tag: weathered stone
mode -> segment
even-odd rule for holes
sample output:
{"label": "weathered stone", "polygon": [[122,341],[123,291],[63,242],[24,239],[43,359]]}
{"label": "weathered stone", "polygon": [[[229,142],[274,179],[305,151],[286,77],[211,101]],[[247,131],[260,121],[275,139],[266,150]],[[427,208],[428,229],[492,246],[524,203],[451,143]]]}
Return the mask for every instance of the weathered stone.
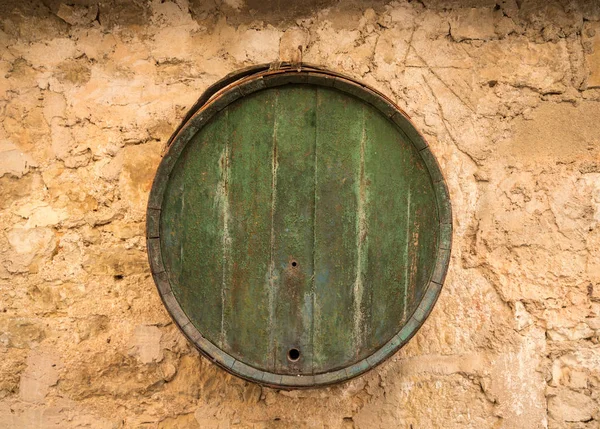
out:
{"label": "weathered stone", "polygon": [[[139,364],[136,358],[105,350],[96,353],[90,352],[88,348],[88,352],[72,357],[70,370],[65,372],[58,387],[62,393],[77,401],[81,401],[91,397],[104,396],[112,396],[125,398],[143,394],[151,388],[163,382],[162,373],[157,365],[149,365]],[[105,349],[108,347],[106,340],[97,345]],[[91,366],[90,362],[95,362]]]}
{"label": "weathered stone", "polygon": [[173,363],[167,362],[162,366],[163,374],[163,379],[168,382],[172,380],[175,376],[177,372],[177,368]]}
{"label": "weathered stone", "polygon": [[23,228],[15,227],[7,232],[7,237],[13,251],[6,259],[8,264],[7,267],[11,272],[17,272],[38,271],[38,264],[48,259],[54,251],[57,245],[55,237],[52,231],[47,228]]}
{"label": "weathered stone", "polygon": [[373,62],[376,68],[375,72],[377,79],[386,80],[390,80],[396,78],[401,72],[404,66],[410,50],[410,40],[413,35],[413,28],[401,30],[395,28],[383,30],[377,41]]}
{"label": "weathered stone", "polygon": [[68,5],[64,3],[61,3],[58,10],[57,15],[66,22],[71,25],[85,25],[89,24],[95,20],[98,14],[98,6],[94,4],[88,6],[72,5]]}
{"label": "weathered stone", "polygon": [[147,198],[160,157],[160,153],[161,147],[160,143],[151,143],[144,145],[129,146],[123,149],[123,165],[119,181],[119,185],[121,192],[121,198],[128,207],[134,219],[142,220],[146,209]]}
{"label": "weathered stone", "polygon": [[76,85],[82,85],[88,82],[91,77],[91,71],[88,65],[84,61],[78,60],[68,60],[63,62],[57,66],[57,71],[56,76],[58,80],[67,82]]}
{"label": "weathered stone", "polygon": [[178,365],[178,371],[174,379],[168,383],[167,389],[174,394],[186,396],[193,398],[198,398],[202,392],[207,395],[213,395],[218,394],[219,382],[214,376],[214,373],[207,372],[201,370],[204,366],[198,357],[187,355],[182,358]]}
{"label": "weathered stone", "polygon": [[[25,369],[26,365],[25,361],[27,356],[28,349],[16,349],[0,349],[0,371],[3,375],[0,379],[0,410],[3,408],[2,403],[4,398],[18,394],[19,385],[21,372]],[[6,422],[6,419],[2,419],[2,411],[0,411],[0,421]]]}
{"label": "weathered stone", "polygon": [[452,15],[450,21],[450,33],[453,39],[458,42],[465,40],[487,40],[495,37],[495,14],[492,9],[480,8],[471,8],[464,10],[460,10]]}
{"label": "weathered stone", "polygon": [[134,238],[140,238],[144,237],[145,233],[144,226],[142,223],[135,223],[119,221],[115,221],[110,223],[102,228],[104,232],[105,231],[109,232],[115,236],[113,237],[123,240]]}
{"label": "weathered stone", "polygon": [[133,354],[137,356],[141,363],[160,362],[163,358],[162,350],[160,346],[160,342],[162,335],[160,329],[155,326],[149,326],[139,325],[134,331],[132,339],[132,344],[134,349]]}
{"label": "weathered stone", "polygon": [[583,33],[584,45],[586,54],[585,57],[587,65],[589,69],[589,75],[587,81],[587,86],[590,88],[600,87],[600,23],[596,22],[592,22],[585,25]]}
{"label": "weathered stone", "polygon": [[588,377],[586,373],[582,371],[570,371],[567,386],[573,389],[584,389],[588,387]]}
{"label": "weathered stone", "polygon": [[109,251],[99,248],[90,249],[84,258],[83,263],[83,267],[89,274],[98,275],[121,276],[144,273],[146,270],[147,259],[145,253],[139,250],[114,247]]}
{"label": "weathered stone", "polygon": [[493,81],[505,83],[520,88],[527,87],[545,93],[565,91],[565,71],[561,65],[562,61],[568,62],[568,53],[566,43],[562,40],[557,43],[550,43],[542,45],[531,42],[521,36],[504,47],[503,41],[491,41],[473,50],[473,54],[478,57],[480,67],[478,76],[483,83]]}
{"label": "weathered stone", "polygon": [[35,203],[22,205],[14,210],[14,213],[27,220],[25,227],[29,228],[53,226],[58,224],[69,216],[62,210],[56,210],[46,203],[38,202],[33,202]]}
{"label": "weathered stone", "polygon": [[144,24],[148,20],[149,12],[147,5],[135,4],[122,0],[110,0],[112,1],[102,2],[98,4],[100,17],[102,25],[110,29],[120,26],[127,27],[133,27]]}
{"label": "weathered stone", "polygon": [[27,366],[21,376],[19,391],[20,397],[24,402],[43,402],[50,388],[58,382],[59,376],[59,372],[62,368],[62,364],[59,358],[51,352],[34,349],[30,353],[27,359]]}
{"label": "weathered stone", "polygon": [[560,389],[556,396],[550,397],[548,401],[548,411],[551,416],[560,421],[572,422],[589,421],[596,410],[597,404],[587,395],[566,389]]}
{"label": "weathered stone", "polygon": [[73,30],[78,37],[78,45],[88,59],[95,61],[103,60],[114,49],[117,42],[116,36],[110,33],[106,34],[98,28],[88,28],[84,29],[74,28]]}
{"label": "weathered stone", "polygon": [[308,45],[310,36],[306,30],[298,28],[292,28],[285,31],[281,37],[279,49],[279,60],[281,61],[300,62],[304,51]]}
{"label": "weathered stone", "polygon": [[31,157],[19,150],[16,145],[9,141],[0,141],[0,176],[9,175],[19,178],[26,174],[32,166],[35,166],[35,162],[31,158]]}
{"label": "weathered stone", "polygon": [[103,315],[90,315],[83,319],[80,319],[77,323],[77,328],[79,340],[85,340],[96,337],[96,336],[105,331],[106,331],[109,325],[109,320],[107,316]]}
{"label": "weathered stone", "polygon": [[550,0],[541,5],[534,2],[522,4],[519,11],[519,17],[524,21],[531,32],[543,30],[548,27],[554,27],[554,31],[564,37],[580,31],[583,22],[583,16],[579,9],[583,4],[580,7],[564,8],[560,1]]}
{"label": "weathered stone", "polygon": [[[193,414],[184,414],[174,417],[168,417],[161,421],[158,425],[158,429],[188,429],[186,428],[195,429],[200,429],[201,427]],[[232,0],[226,0],[229,1],[234,1]]]}
{"label": "weathered stone", "polygon": [[518,157],[525,162],[552,162],[557,159],[565,163],[594,158],[600,154],[600,147],[595,144],[596,137],[600,131],[600,124],[592,119],[600,115],[600,107],[595,103],[584,103],[578,106],[563,104],[557,106],[543,105],[532,114],[529,120],[520,120],[515,123],[515,130],[514,137],[499,149],[505,151],[506,156]]}
{"label": "weathered stone", "polygon": [[68,38],[55,38],[47,41],[30,44],[17,44],[12,48],[21,55],[27,62],[35,67],[50,68],[56,67],[60,63],[64,61],[77,56],[78,51],[75,42]]}
{"label": "weathered stone", "polygon": [[267,62],[275,60],[278,56],[281,33],[274,29],[265,29],[259,32],[253,29],[249,29],[239,35],[229,48],[230,54],[234,57],[236,61],[243,62],[249,61],[255,63],[265,62],[260,59],[268,59]]}
{"label": "weathered stone", "polygon": [[0,199],[0,209],[7,209],[14,203],[26,197],[33,197],[41,187],[41,183],[40,176],[36,174],[30,174],[19,178],[13,177],[10,175],[6,175],[0,178],[0,195],[2,195],[2,199]]}
{"label": "weathered stone", "polygon": [[79,405],[75,402],[67,399],[59,398],[50,405],[23,403],[19,405],[14,404],[11,406],[0,404],[0,420],[6,427],[24,429],[34,429],[40,427],[40,421],[44,427],[63,427],[67,423],[75,427],[91,427],[101,429],[113,429],[123,422],[115,417],[103,416],[97,412],[92,411],[88,407]]}
{"label": "weathered stone", "polygon": [[570,328],[562,327],[547,331],[547,334],[550,339],[554,341],[569,341],[585,339],[591,338],[595,334],[593,330],[585,323],[580,323],[575,326]]}
{"label": "weathered stone", "polygon": [[0,320],[0,326],[2,326],[2,332],[0,335],[0,343],[7,348],[14,348],[21,349],[32,348],[38,345],[46,336],[45,332],[38,322],[23,318],[12,318],[8,319]]}

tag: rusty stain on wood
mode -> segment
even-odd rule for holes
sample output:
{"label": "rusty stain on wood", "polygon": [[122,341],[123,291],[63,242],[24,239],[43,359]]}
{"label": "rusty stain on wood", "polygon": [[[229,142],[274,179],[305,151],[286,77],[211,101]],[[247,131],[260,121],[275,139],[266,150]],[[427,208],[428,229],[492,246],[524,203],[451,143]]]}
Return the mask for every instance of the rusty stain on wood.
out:
{"label": "rusty stain on wood", "polygon": [[[284,70],[261,71],[232,80],[205,105],[182,126],[158,173],[150,198],[148,236],[161,244],[148,246],[151,264],[165,268],[167,285],[160,286],[169,311],[200,350],[229,371],[258,382],[285,387],[304,387],[331,383],[356,376],[380,362],[409,339],[428,315],[440,291],[431,277],[444,278],[451,238],[451,215],[442,176],[425,142],[402,112],[377,93],[342,76],[312,68],[300,72]],[[269,76],[268,85],[260,81]]]}

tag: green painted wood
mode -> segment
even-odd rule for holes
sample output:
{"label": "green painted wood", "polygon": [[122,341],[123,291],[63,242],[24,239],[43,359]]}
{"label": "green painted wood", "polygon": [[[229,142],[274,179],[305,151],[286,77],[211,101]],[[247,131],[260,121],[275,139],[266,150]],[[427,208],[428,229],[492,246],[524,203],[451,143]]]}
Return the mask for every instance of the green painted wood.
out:
{"label": "green painted wood", "polygon": [[432,277],[436,264],[435,259],[432,255],[440,256],[436,251],[440,245],[441,229],[434,188],[433,184],[427,180],[428,176],[427,169],[417,161],[419,157],[415,157],[414,162],[417,167],[411,179],[411,187],[414,197],[414,211],[411,223],[411,233],[413,250],[409,258],[415,278],[410,282],[411,286],[407,304],[408,313],[412,313],[422,301],[426,291],[426,286]]}
{"label": "green painted wood", "polygon": [[[162,270],[161,255],[166,274],[157,276],[165,303],[184,331],[202,350],[230,371],[267,384],[303,387],[351,378],[378,363],[412,336],[437,298],[440,287],[430,288],[432,277],[442,281],[448,262],[451,234],[450,208],[438,165],[421,137],[415,143],[410,135],[419,135],[409,121],[373,92],[360,99],[365,88],[311,72],[309,80],[306,75],[273,77],[249,82],[229,96],[220,98],[190,119],[190,127],[198,117],[196,134],[185,125],[165,159],[174,169],[163,167],[153,187],[148,217],[149,251],[154,273]],[[292,348],[299,352],[299,359],[289,359]]]}
{"label": "green painted wood", "polygon": [[367,136],[366,167],[368,174],[370,205],[368,224],[369,250],[366,277],[368,281],[367,288],[371,291],[370,320],[367,324],[369,345],[361,357],[380,347],[399,330],[414,310],[414,305],[433,270],[432,257],[435,253],[438,224],[433,187],[428,173],[423,167],[419,154],[410,141],[374,109],[369,109],[367,115]]}
{"label": "green painted wood", "polygon": [[[273,186],[275,190],[272,205],[272,269],[271,273],[272,299],[270,304],[272,308],[271,337],[275,371],[285,374],[311,373],[312,369],[312,325],[313,299],[312,295],[314,242],[314,210],[315,188],[314,176],[315,154],[316,88],[307,89],[300,86],[294,86],[284,89],[276,89],[277,99],[273,146]],[[289,353],[292,348],[300,351],[298,359],[289,359]]]}
{"label": "green painted wood", "polygon": [[[400,135],[379,112],[369,109],[366,114],[367,132],[367,149],[364,154],[369,186],[370,207],[368,221],[368,257],[365,286],[371,293],[369,320],[364,326],[368,329],[367,336],[368,344],[362,357],[386,342],[406,318],[406,292],[411,279],[405,261],[407,250],[411,250],[407,230],[407,218],[411,213],[414,204],[411,200],[410,180],[414,169],[410,162],[414,151],[411,144]],[[377,287],[385,283],[387,287]]]}
{"label": "green painted wood", "polygon": [[349,96],[333,89],[319,88],[317,94],[316,145],[317,158],[315,180],[316,185],[315,242],[314,329],[313,333],[314,371],[318,373],[346,365],[353,359],[355,349],[354,316],[354,289],[357,273],[357,245],[359,207],[358,200],[359,189],[357,178],[360,167],[360,147],[363,136],[363,114],[364,104]]}
{"label": "green painted wood", "polygon": [[236,359],[242,359],[250,365],[265,366],[268,360],[266,352],[269,346],[269,308],[268,304],[270,285],[267,279],[270,263],[271,233],[272,173],[271,163],[276,93],[269,91],[251,94],[242,102],[233,103],[225,112],[228,120],[228,142],[226,134],[219,141],[225,140],[225,148],[228,152],[227,216],[227,225],[224,256],[227,266],[224,282],[224,346]]}
{"label": "green painted wood", "polygon": [[[201,326],[204,334],[218,343],[221,330],[223,267],[222,247],[223,237],[223,203],[222,190],[223,174],[222,147],[213,143],[228,130],[226,121],[214,121],[207,125],[187,146],[175,166],[166,189],[160,225],[161,247],[164,264],[176,298],[181,302],[187,315],[196,326]],[[202,278],[202,287],[197,283]]]}

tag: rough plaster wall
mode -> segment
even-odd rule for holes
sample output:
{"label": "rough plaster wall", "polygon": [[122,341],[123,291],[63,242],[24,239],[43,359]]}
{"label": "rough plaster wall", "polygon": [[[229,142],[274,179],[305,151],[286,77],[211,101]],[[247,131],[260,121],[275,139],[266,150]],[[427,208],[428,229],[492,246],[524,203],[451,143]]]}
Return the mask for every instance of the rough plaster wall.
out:
{"label": "rough plaster wall", "polygon": [[[329,0],[299,2],[256,0],[96,1],[92,0],[31,2],[0,1],[0,351],[0,428],[132,428],[599,428],[600,419],[600,1],[478,0],[340,3]],[[144,228],[145,201],[165,142],[186,111],[209,83],[244,65],[298,57],[297,46],[303,46],[303,60],[321,64],[366,81],[396,100],[426,134],[447,178],[454,207],[454,250],[446,286],[429,320],[406,348],[376,370],[341,386],[317,390],[284,392],[260,387],[232,377],[197,355],[171,322],[158,297],[146,263]]]}

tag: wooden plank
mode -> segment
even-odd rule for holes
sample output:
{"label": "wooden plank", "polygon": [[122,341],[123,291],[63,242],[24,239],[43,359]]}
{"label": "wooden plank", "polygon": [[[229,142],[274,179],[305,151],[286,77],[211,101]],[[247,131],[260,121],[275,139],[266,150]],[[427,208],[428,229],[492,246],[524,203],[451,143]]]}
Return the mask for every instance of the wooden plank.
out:
{"label": "wooden plank", "polygon": [[387,342],[398,330],[405,311],[406,292],[411,280],[410,267],[404,263],[405,257],[410,249],[407,227],[413,214],[413,204],[411,200],[410,179],[412,172],[410,152],[412,146],[401,139],[394,126],[376,110],[368,109],[366,113],[366,132],[368,149],[365,155],[371,207],[368,220],[369,230],[369,240],[366,287],[371,293],[369,317],[365,327],[367,333],[368,343],[359,357],[364,358]]}
{"label": "wooden plank", "polygon": [[437,208],[437,203],[433,184],[428,176],[429,174],[417,158],[413,161],[419,168],[419,174],[415,174],[411,179],[415,203],[414,208],[414,221],[413,225],[414,247],[411,257],[415,259],[414,263],[417,268],[409,312],[413,312],[422,300],[433,274],[436,264],[436,258],[440,234],[440,220]]}
{"label": "wooden plank", "polygon": [[368,118],[369,107],[364,105],[362,111],[362,118],[355,118],[356,122],[362,120],[362,133],[358,147],[359,155],[359,163],[356,173],[357,216],[356,221],[356,251],[357,255],[355,279],[353,289],[353,318],[354,322],[353,333],[354,339],[355,361],[366,356],[362,352],[370,334],[369,325],[369,319],[372,297],[372,291],[369,286],[368,269],[369,227],[368,221],[370,209],[370,184],[366,161],[372,145],[368,140],[368,127],[366,122]]}
{"label": "wooden plank", "polygon": [[229,166],[227,191],[228,197],[227,234],[226,274],[223,281],[224,297],[224,347],[236,358],[250,365],[266,367],[269,344],[268,324],[269,320],[269,284],[267,280],[269,271],[271,239],[272,165],[275,91],[262,91],[246,96],[242,102],[228,106]]}
{"label": "wooden plank", "polygon": [[317,92],[316,149],[316,183],[314,275],[314,321],[313,344],[314,374],[348,365],[354,356],[354,310],[353,293],[356,276],[357,250],[356,246],[357,228],[357,196],[359,192],[356,178],[360,165],[360,145],[363,129],[363,102],[333,89],[319,88]]}
{"label": "wooden plank", "polygon": [[165,195],[161,220],[161,243],[163,256],[175,296],[194,325],[201,330],[204,336],[216,344],[219,342],[221,329],[221,312],[222,256],[214,251],[221,248],[223,230],[222,205],[219,183],[222,177],[222,145],[218,143],[227,126],[225,121],[217,119],[212,121],[188,144],[172,172]]}
{"label": "wooden plank", "polygon": [[369,245],[366,288],[371,292],[370,318],[365,329],[370,342],[359,357],[364,357],[383,345],[395,335],[414,309],[410,305],[426,287],[431,271],[427,264],[432,266],[435,253],[430,237],[437,231],[433,194],[430,180],[417,151],[410,141],[376,110],[368,108],[367,113],[367,145],[366,160],[371,208],[369,212]]}
{"label": "wooden plank", "polygon": [[[271,285],[273,289],[272,312],[272,348],[275,372],[286,374],[310,373],[312,369],[311,333],[312,329],[312,293],[314,221],[314,190],[316,95],[316,88],[289,85],[277,89],[276,116],[273,151],[273,187],[275,191],[272,203],[272,250]],[[288,355],[292,349],[299,350],[298,359],[290,359]]]}

